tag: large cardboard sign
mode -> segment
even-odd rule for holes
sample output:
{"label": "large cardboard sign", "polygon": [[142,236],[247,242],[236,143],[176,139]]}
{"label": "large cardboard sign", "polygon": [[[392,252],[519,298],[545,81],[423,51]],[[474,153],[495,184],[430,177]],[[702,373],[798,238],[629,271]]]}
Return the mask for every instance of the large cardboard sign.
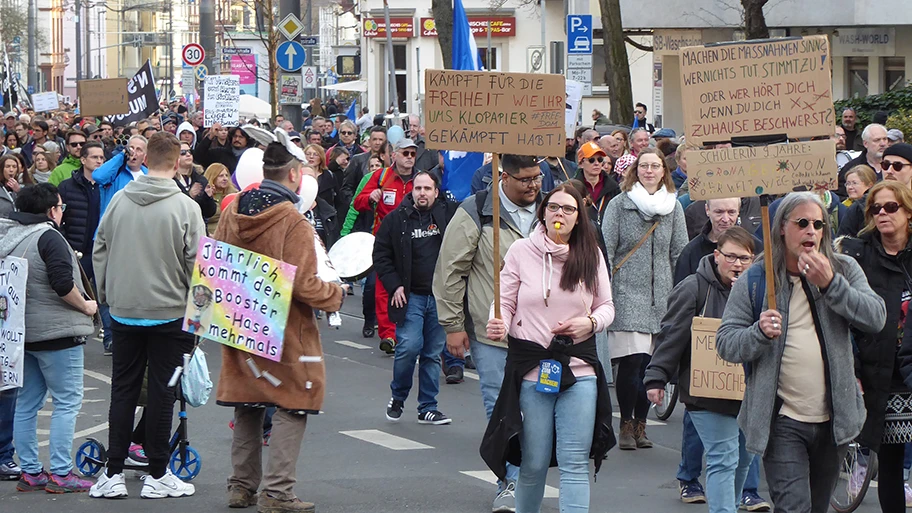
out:
{"label": "large cardboard sign", "polygon": [[216,122],[225,127],[237,126],[239,122],[240,77],[236,75],[215,75],[207,77],[205,85],[204,106],[204,127],[212,127]]}
{"label": "large cardboard sign", "polygon": [[428,148],[477,152],[490,152],[544,156],[563,156],[565,152],[565,78],[561,75],[442,70],[426,70],[425,75],[425,104],[427,123],[426,143]]}
{"label": "large cardboard sign", "polygon": [[77,94],[79,101],[80,115],[90,116],[115,115],[130,111],[130,106],[128,101],[127,78],[112,78],[110,79],[83,80],[77,81]]}
{"label": "large cardboard sign", "polygon": [[200,242],[190,288],[184,322],[184,331],[274,361],[281,361],[284,333],[289,311],[296,266],[235,246],[204,237]]}
{"label": "large cardboard sign", "polygon": [[28,260],[21,258],[8,256],[0,260],[0,390],[23,387],[23,362],[25,347],[24,337],[25,333],[25,323],[26,289],[28,269]]}
{"label": "large cardboard sign", "polygon": [[742,365],[724,361],[717,354],[715,343],[716,334],[722,319],[703,317],[694,317],[692,327],[691,368],[690,394],[695,397],[721,399],[742,400],[746,384],[745,377]]}
{"label": "large cardboard sign", "polygon": [[691,150],[687,151],[688,179],[691,198],[695,200],[781,194],[797,191],[836,189],[837,185],[838,167],[835,160],[835,141],[823,140],[754,147],[740,147],[709,150]]}
{"label": "large cardboard sign", "polygon": [[835,115],[831,92],[830,51],[827,37],[822,35],[801,38],[709,45],[683,48],[680,52],[683,110],[686,143],[691,147],[699,147],[710,142],[728,141],[735,137],[787,134],[791,139],[830,135],[835,131]]}

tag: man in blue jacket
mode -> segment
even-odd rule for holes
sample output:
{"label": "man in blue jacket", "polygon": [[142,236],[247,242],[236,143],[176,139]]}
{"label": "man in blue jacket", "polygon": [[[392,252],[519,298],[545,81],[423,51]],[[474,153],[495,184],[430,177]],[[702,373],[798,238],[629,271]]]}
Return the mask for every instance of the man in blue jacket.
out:
{"label": "man in blue jacket", "polygon": [[148,170],[144,164],[146,155],[146,137],[136,135],[131,137],[125,150],[112,158],[93,172],[92,177],[100,188],[99,193],[100,197],[99,220],[103,217],[108,205],[115,194],[124,188],[129,183],[141,175],[147,174]]}

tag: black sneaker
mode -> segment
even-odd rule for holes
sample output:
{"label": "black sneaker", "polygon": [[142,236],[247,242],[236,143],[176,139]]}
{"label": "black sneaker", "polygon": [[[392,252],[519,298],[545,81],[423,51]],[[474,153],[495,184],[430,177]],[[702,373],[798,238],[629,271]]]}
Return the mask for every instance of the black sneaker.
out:
{"label": "black sneaker", "polygon": [[449,424],[453,421],[442,413],[436,410],[424,412],[418,414],[418,424],[440,425]]}
{"label": "black sneaker", "polygon": [[464,382],[464,372],[462,367],[457,366],[453,366],[447,369],[446,376],[446,384],[458,384]]}
{"label": "black sneaker", "polygon": [[384,352],[388,355],[392,355],[395,354],[395,350],[396,342],[393,338],[385,338],[381,340],[379,345],[379,349]]}
{"label": "black sneaker", "polygon": [[6,463],[0,464],[0,481],[10,481],[19,480],[22,473],[21,468],[12,460]]}
{"label": "black sneaker", "polygon": [[398,422],[403,412],[403,408],[404,404],[403,401],[396,400],[391,398],[386,411],[386,418],[390,421],[394,422]]}
{"label": "black sneaker", "polygon": [[373,338],[375,334],[375,328],[366,324],[365,324],[362,329],[362,336],[365,338]]}

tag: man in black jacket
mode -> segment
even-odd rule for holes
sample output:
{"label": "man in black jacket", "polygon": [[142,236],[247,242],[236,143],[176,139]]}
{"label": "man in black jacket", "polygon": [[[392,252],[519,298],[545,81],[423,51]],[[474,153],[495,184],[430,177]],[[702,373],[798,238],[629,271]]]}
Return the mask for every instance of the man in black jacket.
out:
{"label": "man in black jacket", "polygon": [[412,386],[416,358],[420,357],[419,372],[418,423],[440,425],[452,423],[450,419],[438,410],[436,397],[439,391],[440,356],[444,348],[446,337],[438,321],[435,299],[432,292],[433,274],[445,230],[457,207],[439,195],[439,182],[436,176],[419,170],[413,180],[413,191],[402,202],[400,206],[385,217],[377,233],[374,246],[373,259],[378,278],[390,294],[389,319],[397,325],[393,379],[390,386],[392,395],[386,411],[387,419],[396,423],[402,415],[403,407]]}
{"label": "man in black jacket", "polygon": [[700,260],[705,256],[712,253],[716,249],[719,236],[730,228],[737,225],[740,212],[741,202],[739,198],[727,198],[725,199],[713,199],[705,201],[704,209],[708,220],[698,235],[692,238],[690,242],[686,245],[678,259],[674,274],[674,285],[679,283],[686,277],[696,273]]}
{"label": "man in black jacket", "polygon": [[92,172],[105,162],[103,143],[93,141],[85,143],[80,159],[82,166],[72,172],[71,177],[61,182],[58,191],[66,208],[63,213],[61,231],[74,250],[82,254],[80,262],[88,277],[93,278],[92,251],[95,234],[99,220],[100,198],[98,186],[92,178]]}

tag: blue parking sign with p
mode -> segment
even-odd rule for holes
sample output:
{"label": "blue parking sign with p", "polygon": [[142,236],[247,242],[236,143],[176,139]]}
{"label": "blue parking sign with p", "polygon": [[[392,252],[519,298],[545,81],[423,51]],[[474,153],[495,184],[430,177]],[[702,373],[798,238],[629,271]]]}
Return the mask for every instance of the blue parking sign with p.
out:
{"label": "blue parking sign with p", "polygon": [[567,44],[568,54],[592,54],[592,15],[567,15],[567,31],[568,39]]}

